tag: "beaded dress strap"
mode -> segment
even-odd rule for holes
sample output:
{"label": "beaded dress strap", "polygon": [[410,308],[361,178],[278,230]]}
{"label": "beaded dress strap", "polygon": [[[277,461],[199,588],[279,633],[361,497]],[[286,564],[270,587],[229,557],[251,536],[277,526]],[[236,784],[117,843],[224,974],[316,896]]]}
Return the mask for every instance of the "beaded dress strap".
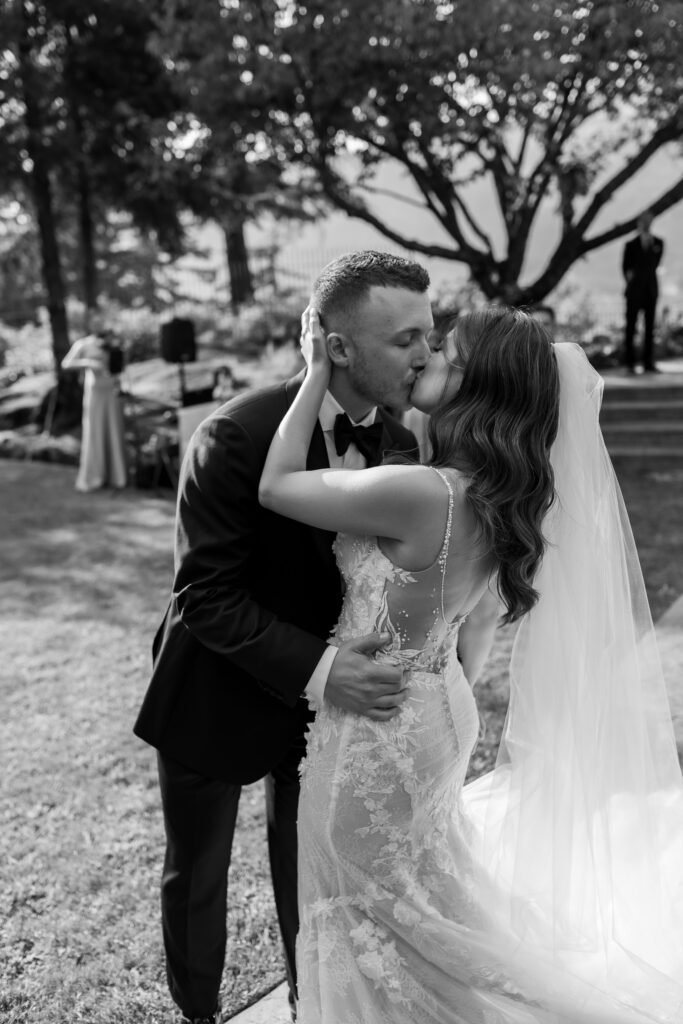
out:
{"label": "beaded dress strap", "polygon": [[445,614],[445,582],[446,566],[449,549],[452,528],[454,501],[454,496],[452,486],[446,475],[439,469],[435,467],[431,467],[441,478],[447,487],[449,497],[447,519],[443,543],[437,561],[440,567],[441,573],[441,612],[443,623],[449,624]]}

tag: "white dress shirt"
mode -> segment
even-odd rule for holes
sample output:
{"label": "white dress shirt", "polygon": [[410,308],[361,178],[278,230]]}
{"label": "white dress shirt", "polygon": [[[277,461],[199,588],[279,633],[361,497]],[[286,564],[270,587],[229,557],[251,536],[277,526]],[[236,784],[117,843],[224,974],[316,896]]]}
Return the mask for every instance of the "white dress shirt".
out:
{"label": "white dress shirt", "polygon": [[[326,391],[319,414],[319,422],[324,434],[330,468],[358,469],[366,467],[366,459],[351,442],[343,457],[337,454],[334,436],[334,425],[337,416],[344,413],[343,409],[330,393]],[[330,644],[320,659],[304,691],[304,696],[318,707],[322,702],[326,683],[338,648]],[[376,421],[377,410],[375,406],[362,420],[356,422],[351,420],[354,426],[370,426]]]}

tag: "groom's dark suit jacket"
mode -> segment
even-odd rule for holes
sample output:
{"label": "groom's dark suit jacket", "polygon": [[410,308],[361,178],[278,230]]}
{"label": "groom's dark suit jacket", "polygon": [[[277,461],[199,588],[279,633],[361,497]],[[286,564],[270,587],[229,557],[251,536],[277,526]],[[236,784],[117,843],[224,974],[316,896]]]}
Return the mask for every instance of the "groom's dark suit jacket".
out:
{"label": "groom's dark suit jacket", "polygon": [[[304,732],[311,715],[302,694],[326,646],[325,640],[337,619],[341,602],[341,586],[331,547],[334,534],[309,527],[266,510],[258,504],[258,484],[272,436],[300,386],[302,377],[236,398],[219,408],[194,434],[182,466],[178,502],[175,577],[171,602],[153,643],[154,669],[134,732],[167,756],[206,777],[247,784],[266,775]],[[384,414],[383,449],[415,453],[416,440],[397,420]],[[308,455],[309,470],[329,466],[323,433],[317,424]]]}

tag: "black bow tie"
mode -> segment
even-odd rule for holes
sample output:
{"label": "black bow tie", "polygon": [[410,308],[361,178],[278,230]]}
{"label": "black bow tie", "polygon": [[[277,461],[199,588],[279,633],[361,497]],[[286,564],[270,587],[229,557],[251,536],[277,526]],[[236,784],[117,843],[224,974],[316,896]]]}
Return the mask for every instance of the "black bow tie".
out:
{"label": "black bow tie", "polygon": [[368,466],[378,465],[381,460],[381,445],[383,433],[383,424],[381,420],[369,426],[354,426],[345,412],[336,417],[334,427],[334,437],[337,454],[343,456],[352,442],[367,461]]}

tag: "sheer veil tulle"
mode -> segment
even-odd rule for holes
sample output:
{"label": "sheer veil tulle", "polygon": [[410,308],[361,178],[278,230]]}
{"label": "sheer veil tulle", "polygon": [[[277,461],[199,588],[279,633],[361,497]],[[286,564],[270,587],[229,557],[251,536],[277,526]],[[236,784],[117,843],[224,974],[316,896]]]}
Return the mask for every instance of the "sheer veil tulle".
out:
{"label": "sheer veil tulle", "polygon": [[599,1016],[606,994],[624,1009],[623,1020],[683,1021],[683,789],[667,696],[638,557],[620,489],[598,426],[603,383],[577,345],[555,345],[560,381],[559,432],[551,453],[557,497],[543,530],[549,545],[535,583],[541,598],[519,627],[511,659],[509,708],[496,768],[464,790],[480,850],[478,860],[489,869],[495,892],[505,894],[496,911],[519,942],[520,956],[527,952],[581,981],[579,1010]]}

